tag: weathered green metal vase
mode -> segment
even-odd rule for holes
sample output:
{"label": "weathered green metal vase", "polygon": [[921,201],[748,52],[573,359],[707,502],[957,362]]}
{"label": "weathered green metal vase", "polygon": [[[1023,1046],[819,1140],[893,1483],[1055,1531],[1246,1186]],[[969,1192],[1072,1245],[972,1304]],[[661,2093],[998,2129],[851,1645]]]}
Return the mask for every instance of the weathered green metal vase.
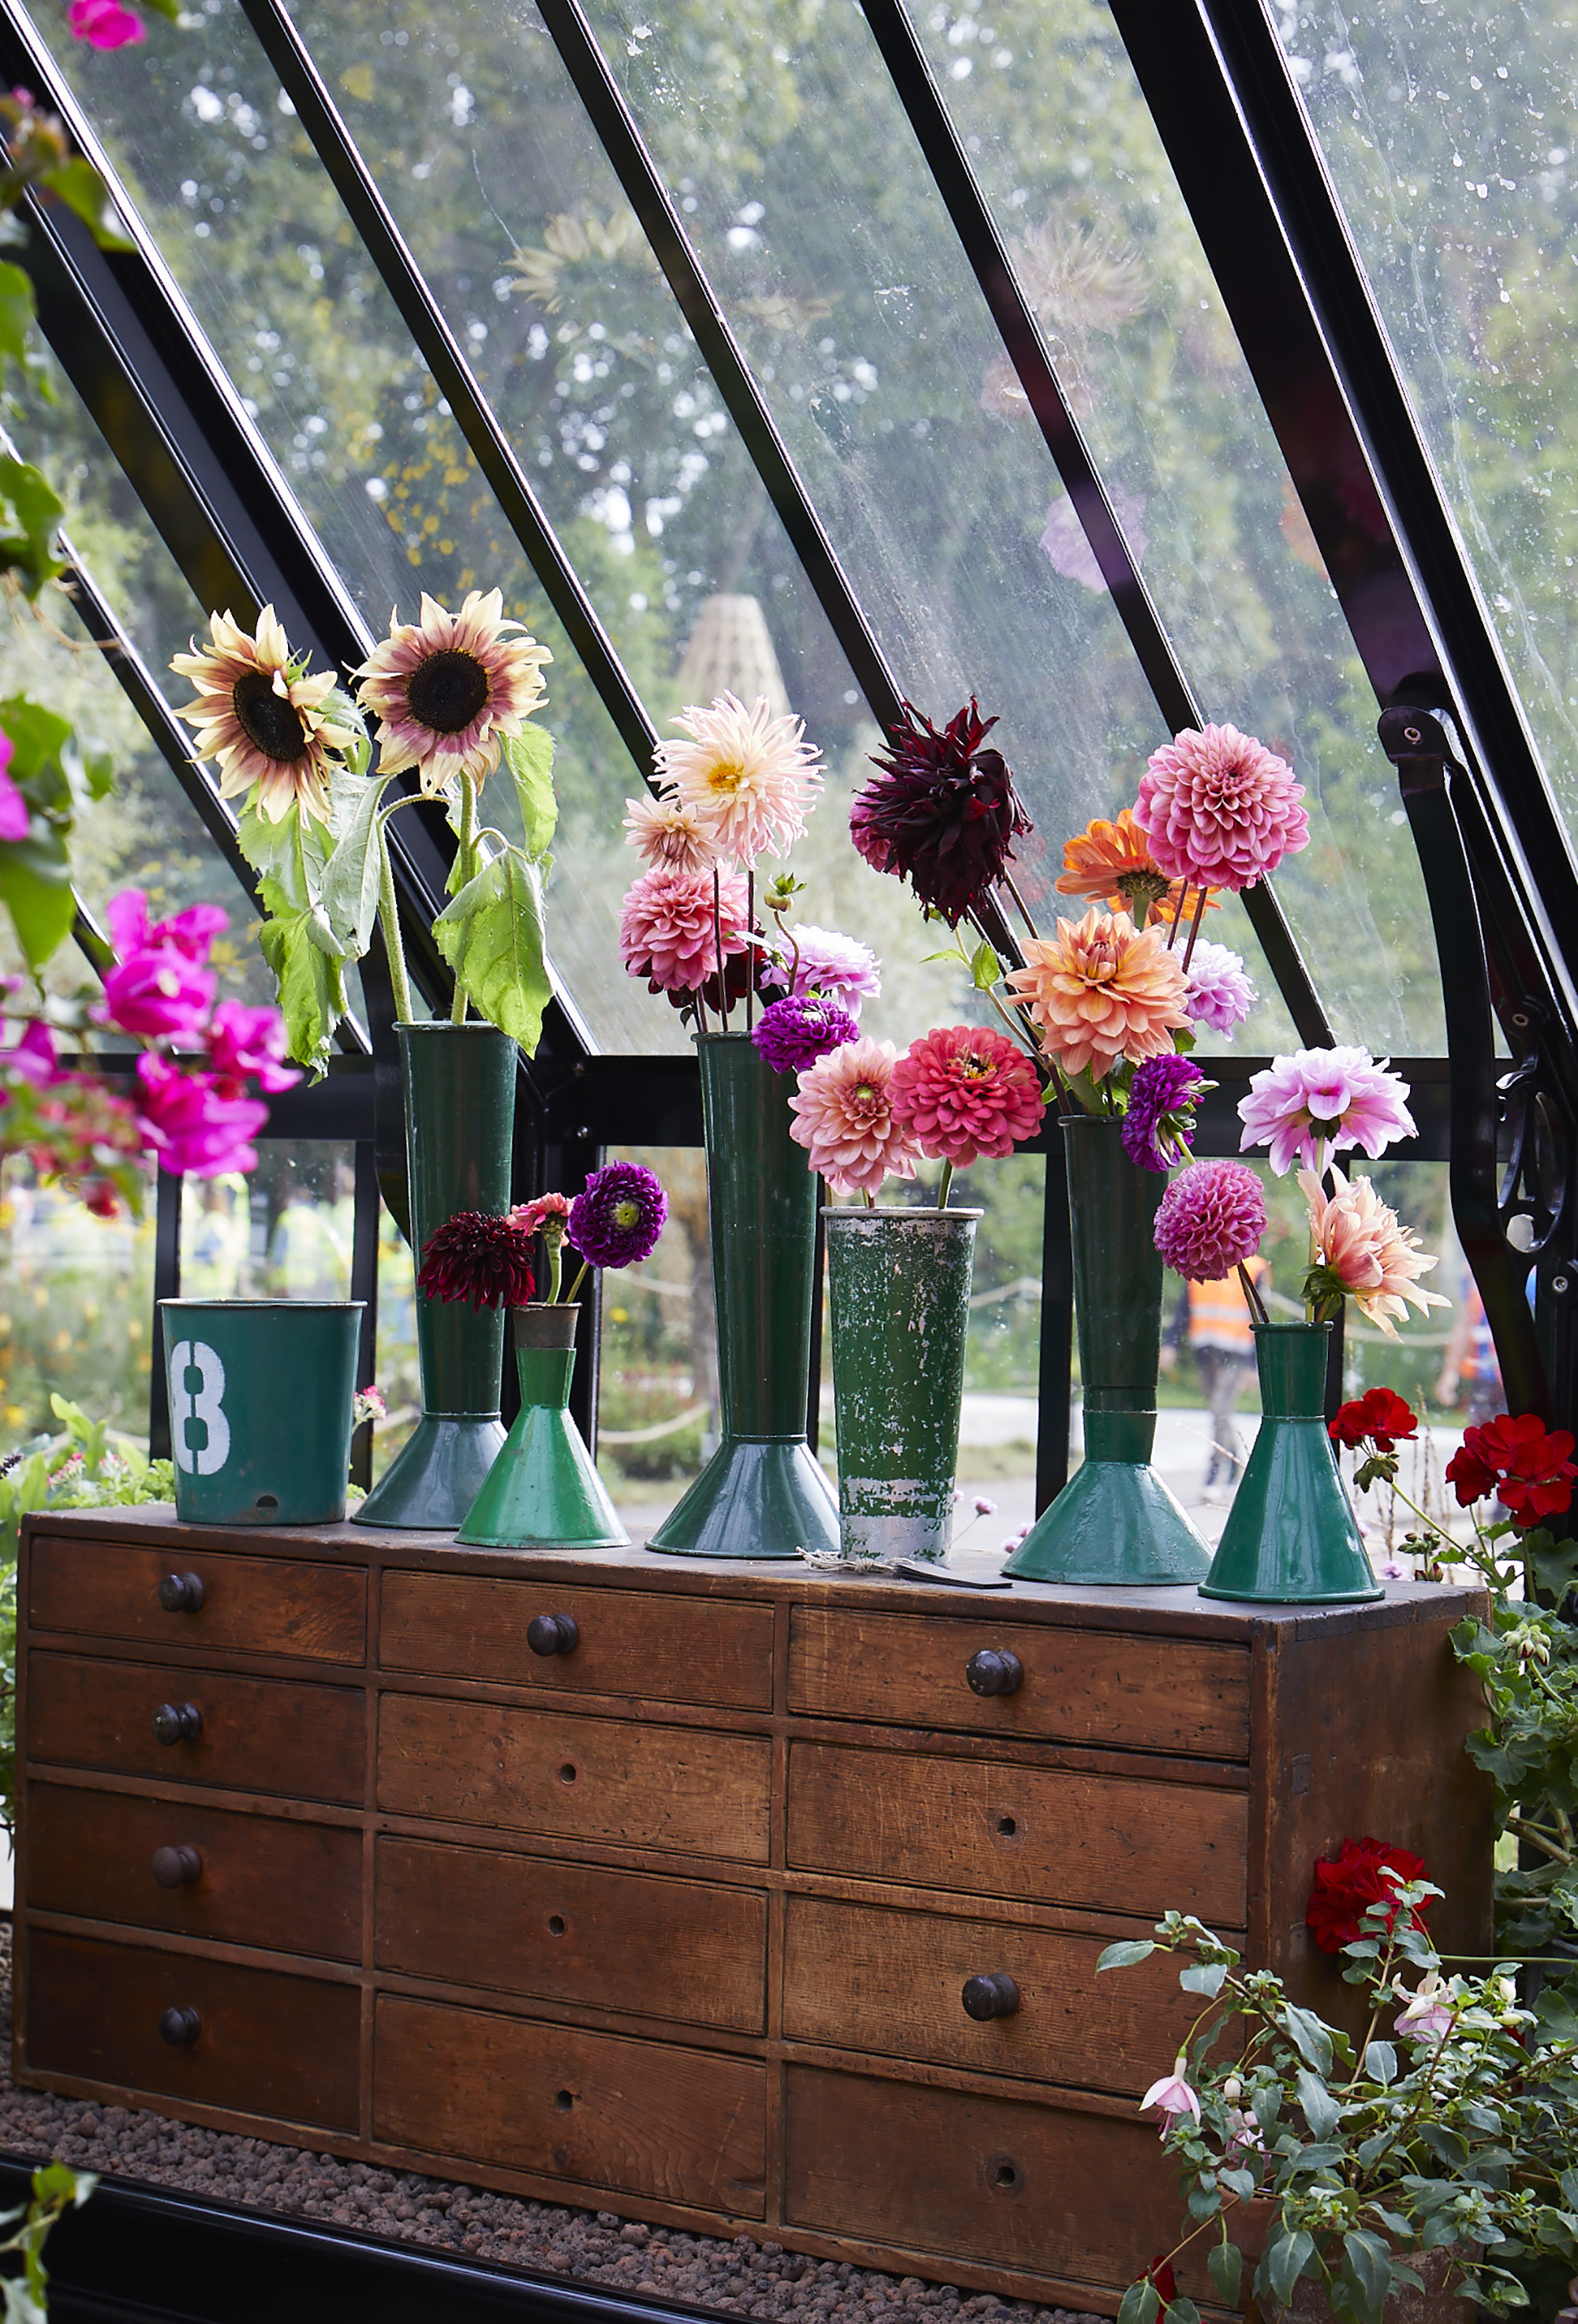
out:
{"label": "weathered green metal vase", "polygon": [[789,1560],[804,1550],[836,1554],[839,1520],[834,1490],[808,1446],[807,1429],[817,1189],[805,1153],[789,1137],[792,1077],[773,1073],[743,1031],[697,1035],[708,1176],[710,1231],[720,1377],[721,1442],[704,1471],[648,1544],[652,1550],[705,1557]]}
{"label": "weathered green metal vase", "polygon": [[1014,1578],[1091,1585],[1158,1585],[1198,1582],[1208,1570],[1209,1554],[1173,1493],[1150,1463],[1156,1427],[1163,1269],[1153,1239],[1154,1219],[1167,1177],[1135,1167],[1122,1151],[1119,1119],[1083,1115],[1061,1120],[1068,1176],[1076,1318],[1083,1379],[1084,1461],[1002,1570]]}
{"label": "weathered green metal vase", "polygon": [[1200,1594],[1235,1601],[1324,1604],[1367,1601],[1385,1596],[1374,1575],[1339,1472],[1325,1424],[1324,1403],[1330,1323],[1295,1322],[1253,1324],[1262,1412],[1258,1438],[1250,1454],[1213,1561]]}
{"label": "weathered green metal vase", "polygon": [[544,1550],[620,1546],[628,1540],[568,1406],[576,1360],[575,1341],[579,1303],[535,1303],[513,1311],[513,1333],[521,1406],[457,1538],[465,1545],[499,1549]]}
{"label": "weathered green metal vase", "polygon": [[824,1212],[838,1459],[841,1546],[848,1563],[901,1558],[942,1563],[953,1534],[955,1483],[977,1210],[825,1208]]}
{"label": "weathered green metal vase", "polygon": [[345,1518],[362,1302],[176,1299],[159,1301],[167,1371],[177,1517],[185,1522],[240,1526],[337,1523]]}
{"label": "weathered green metal vase", "polygon": [[[509,1206],[516,1063],[516,1044],[492,1025],[437,1022],[397,1026],[404,1077],[413,1263],[435,1229],[459,1211],[503,1214]],[[475,1310],[469,1303],[436,1301],[418,1291],[416,1320],[423,1410],[417,1428],[386,1473],[355,1514],[358,1522],[417,1529],[452,1531],[464,1520],[505,1440],[500,1412],[504,1311]]]}

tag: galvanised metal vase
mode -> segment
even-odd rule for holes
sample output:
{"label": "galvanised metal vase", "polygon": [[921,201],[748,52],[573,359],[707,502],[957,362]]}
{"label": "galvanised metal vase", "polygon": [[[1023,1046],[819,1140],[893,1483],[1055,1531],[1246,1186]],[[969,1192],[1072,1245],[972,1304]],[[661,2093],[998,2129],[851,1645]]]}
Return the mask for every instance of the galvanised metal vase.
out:
{"label": "galvanised metal vase", "polygon": [[743,1031],[697,1035],[707,1164],[713,1280],[716,1310],[722,1433],[720,1444],[701,1474],[647,1545],[655,1551],[704,1557],[791,1560],[803,1550],[837,1554],[838,1508],[832,1487],[809,1448],[807,1430],[817,1190],[805,1151],[789,1138],[792,1077],[773,1072]]}
{"label": "galvanised metal vase", "polygon": [[1369,1601],[1385,1596],[1373,1572],[1338,1470],[1324,1415],[1330,1323],[1294,1322],[1253,1323],[1262,1411],[1260,1425],[1201,1595],[1236,1601],[1325,1604]]}
{"label": "galvanised metal vase", "polygon": [[[436,1022],[398,1025],[405,1095],[413,1262],[436,1228],[459,1211],[503,1213],[509,1206],[517,1045],[492,1025]],[[504,1312],[435,1300],[418,1291],[416,1318],[423,1410],[416,1430],[381,1480],[355,1513],[357,1522],[415,1529],[454,1531],[465,1518],[505,1440],[500,1411]]]}
{"label": "galvanised metal vase", "polygon": [[575,1342],[579,1303],[532,1303],[512,1313],[521,1407],[457,1536],[464,1545],[503,1549],[600,1548],[623,1545],[628,1539],[568,1406],[576,1360]]}
{"label": "galvanised metal vase", "polygon": [[1083,1115],[1062,1118],[1070,1201],[1075,1305],[1083,1385],[1084,1460],[1002,1570],[1012,1578],[1090,1585],[1156,1585],[1199,1582],[1209,1568],[1209,1553],[1167,1485],[1150,1463],[1156,1427],[1163,1268],[1153,1238],[1154,1219],[1167,1176],[1133,1166],[1122,1150],[1119,1119]]}
{"label": "galvanised metal vase", "polygon": [[863,1208],[824,1209],[838,1460],[841,1546],[848,1563],[905,1558],[939,1563],[946,1558],[953,1532],[955,1483],[977,1210]]}

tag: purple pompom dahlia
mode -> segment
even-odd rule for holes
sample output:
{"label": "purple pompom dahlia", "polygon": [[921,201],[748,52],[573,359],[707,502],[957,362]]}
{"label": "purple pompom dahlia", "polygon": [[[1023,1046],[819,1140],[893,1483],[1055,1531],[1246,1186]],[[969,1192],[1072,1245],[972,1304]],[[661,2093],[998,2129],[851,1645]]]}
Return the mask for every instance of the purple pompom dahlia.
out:
{"label": "purple pompom dahlia", "polygon": [[565,1239],[590,1267],[619,1269],[647,1259],[659,1240],[668,1215],[668,1198],[656,1175],[642,1165],[615,1161],[591,1174],[571,1206]]}
{"label": "purple pompom dahlia", "polygon": [[767,1006],[751,1036],[760,1054],[776,1073],[800,1072],[841,1046],[859,1038],[859,1027],[853,1015],[826,1001],[789,996]]}
{"label": "purple pompom dahlia", "polygon": [[1142,1059],[1136,1066],[1120,1135],[1126,1153],[1134,1165],[1158,1173],[1189,1158],[1194,1125],[1191,1108],[1213,1086],[1191,1058],[1174,1051]]}

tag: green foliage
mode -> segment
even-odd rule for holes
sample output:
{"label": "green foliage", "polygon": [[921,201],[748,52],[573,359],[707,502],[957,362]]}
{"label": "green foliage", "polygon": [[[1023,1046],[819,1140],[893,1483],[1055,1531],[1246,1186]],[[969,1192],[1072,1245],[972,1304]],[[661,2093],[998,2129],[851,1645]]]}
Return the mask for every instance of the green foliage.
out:
{"label": "green foliage", "polygon": [[13,744],[8,771],[30,808],[30,830],[25,839],[0,842],[0,899],[7,906],[21,949],[30,969],[41,970],[70,930],[75,912],[69,855],[69,841],[81,811],[108,792],[113,778],[107,757],[83,745],[70,721],[21,696],[0,700],[0,725]]}
{"label": "green foliage", "polygon": [[528,1055],[534,1054],[540,1038],[543,1011],[551,994],[545,957],[540,864],[508,844],[456,896],[434,923],[435,940],[463,989],[483,1015],[521,1044]]}
{"label": "green foliage", "polygon": [[0,2255],[17,2253],[23,2261],[22,2275],[0,2277],[0,2291],[5,2300],[5,2324],[42,2324],[47,2316],[48,2275],[42,2255],[53,2227],[69,2208],[80,2208],[90,2197],[98,2182],[97,2174],[78,2172],[63,2163],[54,2162],[33,2169],[29,2203],[0,2216],[0,2228],[14,2226],[14,2233],[0,2245]]}

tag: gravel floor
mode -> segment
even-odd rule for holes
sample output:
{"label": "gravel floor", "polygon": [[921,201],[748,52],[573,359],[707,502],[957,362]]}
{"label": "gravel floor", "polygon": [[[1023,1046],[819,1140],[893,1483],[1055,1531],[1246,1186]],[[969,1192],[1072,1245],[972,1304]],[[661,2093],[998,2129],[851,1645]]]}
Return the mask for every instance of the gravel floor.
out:
{"label": "gravel floor", "polygon": [[892,2324],[925,2313],[1035,2324],[1104,2324],[1106,2320],[807,2257],[742,2235],[729,2241],[647,2225],[615,2215],[521,2200],[414,2173],[390,2172],[284,2144],[211,2132],[156,2115],[14,2089],[9,2073],[11,1928],[8,1920],[0,1926],[0,2150],[24,2157],[56,2155],[79,2167],[287,2215],[328,2221],[362,2232],[736,2314],[771,2319],[846,2319],[846,2324]]}

